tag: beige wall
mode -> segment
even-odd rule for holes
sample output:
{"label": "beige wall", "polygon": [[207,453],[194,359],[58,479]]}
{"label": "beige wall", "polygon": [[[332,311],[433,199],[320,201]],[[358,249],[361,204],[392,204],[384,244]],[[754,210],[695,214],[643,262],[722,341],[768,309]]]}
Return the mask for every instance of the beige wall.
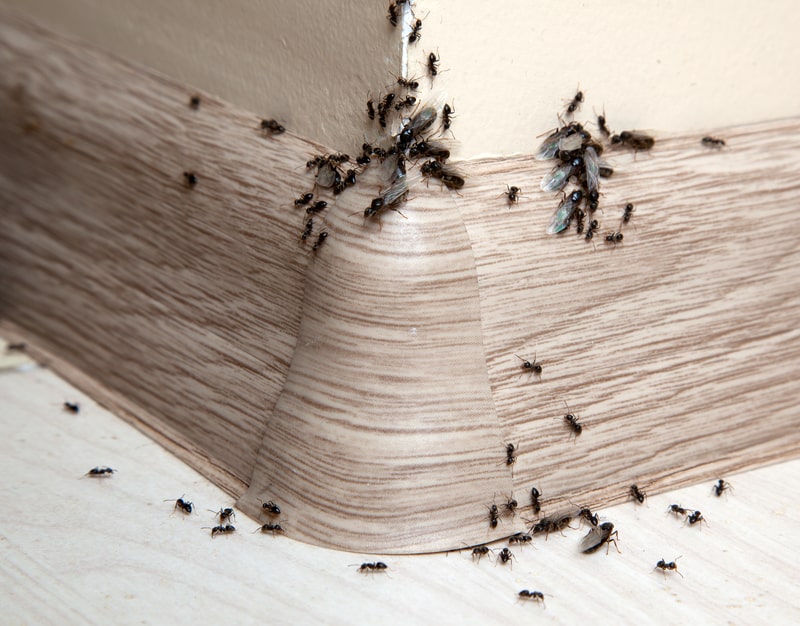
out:
{"label": "beige wall", "polygon": [[[454,100],[458,118],[453,127],[461,159],[484,154],[507,154],[531,151],[536,135],[555,124],[555,114],[580,83],[588,99],[581,118],[605,107],[611,128],[699,129],[800,114],[800,83],[797,79],[800,56],[800,5],[789,1],[619,2],[596,0],[565,2],[510,0],[489,3],[484,0],[419,0],[415,10],[424,21],[422,41],[409,48],[409,73],[422,74],[426,53],[439,49],[442,71],[434,85]],[[124,2],[120,0],[0,0],[37,17],[40,21],[225,98],[262,115],[278,118],[294,131],[335,148],[353,151],[367,130],[364,104],[368,91],[378,91],[393,81],[400,68],[401,38],[385,19],[388,0],[331,1],[301,0],[209,2],[184,0]]]}

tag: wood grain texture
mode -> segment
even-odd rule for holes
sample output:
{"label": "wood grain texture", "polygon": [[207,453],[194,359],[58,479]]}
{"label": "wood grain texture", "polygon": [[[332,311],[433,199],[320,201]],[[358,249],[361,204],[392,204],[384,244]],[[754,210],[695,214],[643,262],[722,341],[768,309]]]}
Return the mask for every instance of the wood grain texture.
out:
{"label": "wood grain texture", "polygon": [[[535,538],[532,546],[510,546],[515,556],[512,567],[495,564],[496,554],[505,544],[494,544],[495,554],[474,563],[467,549],[447,554],[380,556],[331,550],[294,540],[293,513],[287,510],[286,537],[251,532],[262,523],[237,510],[235,535],[210,538],[208,527],[215,522],[210,509],[233,505],[228,495],[44,367],[18,372],[7,370],[0,339],[0,471],[5,515],[0,520],[0,597],[4,623],[69,624],[104,623],[435,624],[590,623],[685,624],[689,623],[792,624],[800,622],[800,599],[795,592],[800,571],[793,547],[800,517],[793,485],[800,481],[800,463],[796,460],[726,477],[736,490],[716,499],[708,482],[650,497],[644,506],[627,503],[598,511],[618,527],[620,553],[581,555],[576,548],[586,529]],[[664,511],[672,502],[701,509],[709,524],[693,528]],[[90,467],[103,463],[119,470],[110,480],[79,478]],[[389,575],[362,575],[356,572],[359,562],[386,561]],[[522,588],[541,590],[546,596],[546,608],[517,599]],[[677,558],[682,577],[653,569],[657,560]],[[173,511],[174,499],[183,495],[196,506],[191,517]],[[79,401],[81,412],[74,416],[61,410],[63,400]]]}
{"label": "wood grain texture", "polygon": [[[558,199],[534,190],[550,165],[524,157],[462,163],[469,184],[460,195],[419,183],[402,211],[365,225],[360,214],[381,185],[375,173],[366,174],[315,222],[331,234],[316,255],[297,242],[303,219],[291,201],[312,184],[304,161],[325,149],[288,133],[270,140],[257,132],[258,118],[205,95],[199,112],[186,106],[191,90],[3,13],[0,47],[0,136],[6,149],[0,151],[0,205],[8,221],[0,235],[0,314],[28,337],[73,379],[96,380],[103,400],[148,429],[238,498],[242,509],[256,515],[261,497],[287,503],[296,538],[341,548],[387,552],[440,550],[510,534],[525,527],[521,515],[489,532],[487,506],[514,494],[522,504],[534,484],[558,507],[570,500],[603,504],[623,500],[634,481],[653,492],[797,454],[798,290],[800,248],[790,226],[798,190],[800,122],[794,120],[722,130],[729,144],[723,151],[704,150],[696,137],[660,137],[651,155],[610,155],[617,172],[604,188],[602,224],[596,247],[572,236],[547,237],[543,229]],[[613,249],[602,241],[628,200],[638,208],[624,242]],[[545,365],[541,380],[523,376],[515,354],[534,355]],[[562,422],[566,403],[581,417],[585,432],[576,440]],[[510,208],[502,195],[507,183],[522,186],[527,196]],[[504,463],[506,442],[521,446],[512,474]],[[194,190],[181,184],[186,169],[200,177]]]}

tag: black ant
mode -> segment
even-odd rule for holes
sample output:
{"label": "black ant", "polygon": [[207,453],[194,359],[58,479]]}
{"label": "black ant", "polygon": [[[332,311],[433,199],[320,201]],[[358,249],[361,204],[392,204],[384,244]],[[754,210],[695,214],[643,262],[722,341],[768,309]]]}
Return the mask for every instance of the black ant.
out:
{"label": "black ant", "polygon": [[312,247],[312,252],[316,253],[317,251],[322,245],[328,236],[328,231],[323,231],[319,233],[317,240]]}
{"label": "black ant", "polygon": [[592,220],[589,225],[584,237],[586,241],[591,241],[593,238],[595,233],[599,227],[599,222],[596,220]]}
{"label": "black ant", "polygon": [[84,476],[99,477],[108,477],[117,471],[109,467],[96,467],[89,470]]}
{"label": "black ant", "polygon": [[491,528],[496,528],[498,523],[499,517],[499,512],[497,506],[493,504],[488,507],[489,511],[490,524]]}
{"label": "black ant", "polygon": [[449,105],[450,104],[445,103],[442,110],[442,114],[443,128],[448,131],[452,123],[452,120],[455,116],[455,109]]}
{"label": "black ant", "polygon": [[260,126],[261,130],[270,132],[273,135],[280,134],[286,131],[285,127],[278,123],[276,120],[272,119],[266,120],[266,119],[261,121]]}
{"label": "black ant", "polygon": [[472,551],[472,557],[473,561],[477,560],[479,562],[481,558],[488,555],[492,550],[485,545],[475,547]]}
{"label": "black ant", "polygon": [[508,198],[509,203],[513,203],[518,202],[519,198],[522,193],[522,189],[516,186],[511,186],[510,188],[507,184],[507,192],[505,194]]}
{"label": "black ant", "polygon": [[27,348],[27,344],[23,342],[19,342],[15,343],[11,343],[7,344],[5,349],[7,353],[14,352],[24,352]]}
{"label": "black ant", "polygon": [[620,144],[636,151],[641,150],[650,150],[653,146],[655,142],[654,138],[648,135],[634,131],[624,131],[620,133],[613,135],[610,139],[611,144]]}
{"label": "black ant", "polygon": [[604,240],[609,243],[613,243],[615,247],[619,243],[623,240],[624,236],[622,232],[618,231],[614,231],[607,234]]}
{"label": "black ant", "polygon": [[724,491],[733,489],[731,485],[727,482],[719,478],[717,484],[713,488],[714,492],[717,497],[720,497]]}
{"label": "black ant", "polygon": [[366,165],[370,163],[371,161],[371,157],[366,154],[364,154],[356,158],[356,163],[359,165]]}
{"label": "black ant", "polygon": [[532,542],[532,537],[530,534],[520,533],[516,533],[509,537],[508,540],[509,544],[516,543],[522,545]]}
{"label": "black ant", "polygon": [[539,591],[531,591],[524,589],[518,593],[518,597],[522,599],[529,599],[537,602],[541,602],[544,606],[544,594]]}
{"label": "black ant", "polygon": [[690,525],[693,525],[699,522],[704,522],[706,521],[702,514],[699,510],[696,510],[688,516],[687,520]]}
{"label": "black ant", "polygon": [[672,504],[667,510],[668,513],[673,513],[677,516],[679,515],[688,516],[691,512],[677,504]]}
{"label": "black ant", "polygon": [[702,138],[701,143],[704,145],[711,147],[720,148],[726,145],[725,140],[716,138],[713,137],[707,136]]}
{"label": "black ant", "polygon": [[588,522],[591,526],[595,527],[599,524],[599,519],[597,514],[592,512],[589,507],[581,508],[578,514],[581,518]]}
{"label": "black ant", "polygon": [[211,533],[212,539],[217,534],[229,534],[234,532],[237,530],[233,525],[227,524],[225,525],[219,525],[212,527],[201,527],[205,529],[211,528]]}
{"label": "black ant", "polygon": [[566,114],[572,114],[579,109],[581,104],[583,101],[583,92],[579,90],[574,97],[568,106],[566,110]]}
{"label": "black ant", "polygon": [[306,214],[311,215],[323,211],[327,206],[327,202],[320,200],[315,203],[314,205],[310,206],[306,209]]}
{"label": "black ant", "polygon": [[530,528],[531,534],[539,534],[543,532],[546,533],[546,538],[549,537],[549,532],[561,531],[565,528],[569,527],[573,517],[571,513],[558,513],[543,518]]}
{"label": "black ant", "polygon": [[630,494],[634,499],[640,503],[644,503],[647,496],[645,492],[641,490],[636,484],[630,486]]}
{"label": "black ant", "polygon": [[185,171],[183,174],[186,184],[189,188],[193,188],[197,184],[198,180],[197,175],[192,172]]}
{"label": "black ant", "polygon": [[397,80],[397,84],[401,87],[408,89],[412,91],[417,91],[419,87],[419,82],[415,80],[410,80],[400,77]]}
{"label": "black ant", "polygon": [[352,169],[348,169],[344,181],[344,186],[352,186],[356,184],[357,180],[356,175],[356,171]]}
{"label": "black ant", "polygon": [[262,525],[258,528],[254,532],[260,531],[265,533],[270,531],[273,535],[277,532],[280,533],[284,533],[285,531],[280,523],[267,523]]}
{"label": "black ant", "polygon": [[281,515],[281,510],[278,505],[271,500],[265,502],[262,501],[262,511],[270,515]]}
{"label": "black ant", "polygon": [[408,43],[411,44],[415,43],[421,39],[422,20],[417,18],[413,25],[412,30],[408,37]]}
{"label": "black ant", "polygon": [[531,489],[531,503],[532,509],[534,514],[539,514],[541,510],[541,505],[539,501],[541,494],[537,488],[533,487]]}
{"label": "black ant", "polygon": [[515,512],[518,507],[518,502],[512,497],[507,498],[507,502],[503,505],[506,511],[512,515],[515,515]]}
{"label": "black ant", "polygon": [[568,413],[564,415],[563,419],[572,430],[576,438],[582,433],[583,426],[579,423],[578,419],[571,411],[571,410],[565,401],[564,403],[568,410]]}
{"label": "black ant", "polygon": [[531,361],[523,358],[516,354],[514,355],[523,362],[521,366],[523,370],[527,370],[531,373],[541,376],[543,368],[541,364],[536,361],[536,357],[534,354],[534,359]]}
{"label": "black ant", "polygon": [[666,562],[663,558],[659,560],[654,569],[658,568],[661,569],[664,576],[666,579],[666,571],[674,571],[680,575],[683,578],[682,574],[679,571],[676,563],[674,562],[681,558],[679,555],[674,561],[670,562]]}
{"label": "black ant", "polygon": [[[193,511],[193,503],[183,499],[183,496],[175,500],[175,505],[173,510],[181,509],[185,514],[191,514]],[[166,501],[171,501],[171,499],[167,499]]]}
{"label": "black ant", "polygon": [[[514,557],[513,553],[507,548],[503,548],[500,552],[497,558],[502,564],[510,563]],[[512,565],[513,567],[513,562]]]}
{"label": "black ant", "polygon": [[601,133],[603,133],[607,138],[611,136],[611,132],[607,126],[607,122],[606,120],[605,113],[601,114],[603,115],[598,115],[597,118],[598,127]]}
{"label": "black ant", "polygon": [[313,219],[309,218],[306,222],[303,232],[301,236],[301,240],[304,241],[312,234],[313,228]]}
{"label": "black ant", "polygon": [[363,573],[380,572],[384,572],[389,568],[386,564],[382,562],[365,562],[360,565],[357,571]]}
{"label": "black ant", "polygon": [[614,530],[614,523],[606,522],[596,527],[593,527],[585,537],[581,540],[580,547],[581,552],[588,554],[597,551],[603,544],[607,544],[607,554],[612,542],[619,553],[620,551],[617,544],[618,532]]}
{"label": "black ant", "polygon": [[219,511],[208,510],[209,512],[213,512],[217,517],[218,515],[221,523],[226,520],[231,521],[232,519],[235,520],[235,511],[231,508],[220,508]]}
{"label": "black ant", "polygon": [[375,118],[375,112],[374,103],[372,98],[367,99],[367,110],[368,116],[370,120],[374,120]]}
{"label": "black ant", "polygon": [[69,412],[75,414],[79,413],[80,407],[78,403],[68,402],[63,402],[63,409]]}
{"label": "black ant", "polygon": [[512,443],[508,443],[506,446],[506,452],[507,456],[506,461],[506,465],[509,466],[513,465],[516,462],[517,458],[514,453],[518,451],[518,446],[516,446]]}
{"label": "black ant", "polygon": [[197,110],[199,109],[201,102],[200,96],[198,95],[194,95],[192,96],[191,96],[189,105],[192,109]]}
{"label": "black ant", "polygon": [[417,100],[416,97],[408,95],[404,100],[400,100],[395,106],[395,110],[399,111],[405,108],[409,108],[415,105]]}
{"label": "black ant", "polygon": [[584,230],[584,223],[585,215],[584,211],[580,209],[576,209],[575,213],[576,225],[576,231],[578,234],[582,234]]}
{"label": "black ant", "polygon": [[396,27],[398,22],[398,15],[397,10],[398,8],[397,3],[393,2],[388,6],[388,13],[387,18],[392,26],[392,27]]}
{"label": "black ant", "polygon": [[314,196],[314,193],[305,193],[295,200],[294,203],[296,206],[300,206],[305,205],[310,203]]}
{"label": "black ant", "polygon": [[440,59],[437,55],[432,52],[428,56],[427,66],[428,72],[431,77],[432,78],[438,75],[438,66]]}
{"label": "black ant", "polygon": [[629,203],[624,207],[624,211],[622,219],[623,223],[628,223],[632,217],[632,215],[635,210],[633,203]]}

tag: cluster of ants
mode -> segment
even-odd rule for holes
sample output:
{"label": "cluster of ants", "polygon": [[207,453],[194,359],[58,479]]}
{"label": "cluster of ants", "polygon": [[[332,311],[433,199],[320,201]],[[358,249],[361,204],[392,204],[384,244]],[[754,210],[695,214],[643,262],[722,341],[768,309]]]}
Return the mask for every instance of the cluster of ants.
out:
{"label": "cluster of ants", "polygon": [[[562,121],[560,127],[548,135],[534,155],[537,160],[558,160],[559,164],[543,178],[540,187],[545,191],[562,192],[563,198],[550,220],[546,230],[549,235],[567,231],[574,219],[577,233],[584,236],[585,241],[592,241],[600,225],[594,214],[599,207],[600,191],[600,179],[612,176],[615,170],[600,159],[607,145],[625,147],[635,151],[651,149],[655,142],[651,136],[635,131],[624,131],[614,135],[608,128],[605,115],[598,115],[597,125],[607,144],[597,141],[583,124],[573,121],[566,122]],[[630,221],[635,210],[631,202],[625,206],[618,230],[611,231],[605,237],[605,241],[615,246],[623,240],[622,224]],[[583,91],[578,91],[566,108],[565,117],[571,119],[584,101]],[[506,194],[511,202],[516,202],[522,189],[510,186]],[[562,190],[572,181],[578,186],[568,193]]]}
{"label": "cluster of ants", "polygon": [[[201,527],[204,529],[210,529],[212,538],[219,534],[231,534],[236,532],[236,527],[230,522],[235,521],[235,512],[233,508],[227,507],[221,507],[218,511],[208,510],[210,512],[214,513],[215,517],[219,519],[219,524],[212,527]],[[174,501],[174,511],[180,511],[187,515],[193,514],[194,508],[194,504],[182,496]],[[262,500],[261,513],[274,517],[281,515],[281,510],[279,506],[271,500],[264,502]],[[268,522],[256,528],[254,532],[258,532],[285,533],[284,529],[279,522]],[[173,501],[170,499],[166,499],[165,501]]]}

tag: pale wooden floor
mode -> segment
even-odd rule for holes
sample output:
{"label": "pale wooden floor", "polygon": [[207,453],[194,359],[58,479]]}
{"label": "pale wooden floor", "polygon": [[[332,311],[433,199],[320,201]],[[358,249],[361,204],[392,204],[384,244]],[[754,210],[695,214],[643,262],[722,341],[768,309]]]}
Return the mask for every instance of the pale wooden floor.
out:
{"label": "pale wooden floor", "polygon": [[[708,483],[649,498],[645,507],[629,503],[600,512],[619,527],[621,553],[578,554],[579,530],[536,540],[533,546],[512,549],[517,558],[512,567],[495,564],[491,558],[473,564],[468,551],[421,556],[381,557],[322,549],[280,537],[252,533],[258,522],[238,514],[236,535],[211,538],[203,527],[215,524],[208,510],[231,504],[225,494],[128,425],[92,402],[46,369],[9,356],[0,358],[0,472],[4,507],[0,529],[0,602],[3,624],[89,623],[360,624],[436,623],[512,624],[524,619],[556,623],[686,623],[777,624],[800,623],[798,546],[800,461],[790,461],[728,478],[736,491],[716,499]],[[708,526],[690,528],[664,512],[672,502],[703,510]],[[391,568],[387,575],[360,575],[352,565],[380,558]],[[185,495],[195,503],[197,511],[189,517],[174,513],[168,499]],[[539,589],[546,594],[546,608],[516,600],[519,589]],[[678,557],[682,577],[652,571],[657,560]],[[107,464],[119,471],[110,479],[80,478],[90,467]],[[81,402],[81,412],[74,416],[61,409],[64,400]],[[285,512],[285,527],[291,537],[291,512]]]}

